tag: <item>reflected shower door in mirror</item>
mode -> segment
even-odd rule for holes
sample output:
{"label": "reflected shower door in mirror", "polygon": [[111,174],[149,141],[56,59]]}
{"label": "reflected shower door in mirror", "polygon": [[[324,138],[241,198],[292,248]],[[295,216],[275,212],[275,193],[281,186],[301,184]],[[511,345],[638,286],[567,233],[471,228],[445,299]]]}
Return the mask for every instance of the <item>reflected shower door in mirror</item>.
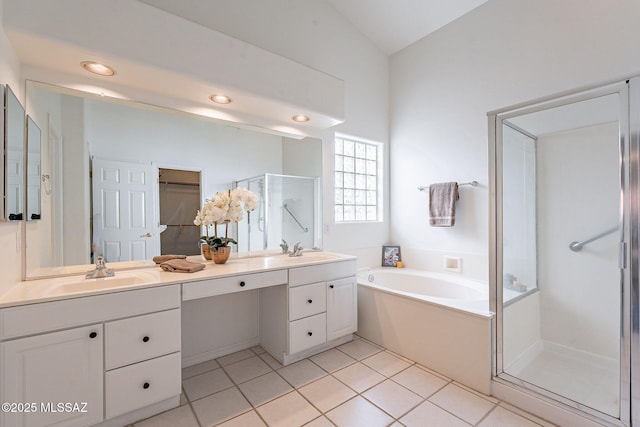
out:
{"label": "reflected shower door in mirror", "polygon": [[241,180],[235,183],[235,186],[247,188],[256,194],[259,200],[258,207],[253,211],[248,213],[237,225],[237,231],[238,251],[255,251],[275,249],[279,249],[283,239],[292,248],[298,242],[305,250],[320,247],[318,230],[320,226],[318,221],[320,206],[319,178],[310,177],[290,176],[266,174],[259,176]]}
{"label": "reflected shower door in mirror", "polygon": [[[498,206],[502,217],[501,225],[502,269],[497,280],[502,283],[502,349],[501,360],[503,373],[537,391],[573,405],[615,418],[620,418],[621,389],[626,382],[621,380],[621,317],[623,276],[619,267],[619,249],[623,229],[621,220],[623,216],[621,182],[620,95],[612,92],[585,99],[569,100],[538,109],[532,107],[520,113],[505,114],[497,131],[500,138],[498,172],[502,193]],[[585,244],[576,250],[576,242]]]}
{"label": "reflected shower door in mirror", "polygon": [[6,91],[5,128],[6,149],[5,154],[6,173],[5,176],[5,204],[6,218],[11,221],[20,221],[25,219],[25,153],[25,111],[14,93],[8,85]]}
{"label": "reflected shower door in mirror", "polygon": [[27,210],[27,220],[41,220],[41,184],[43,175],[41,169],[41,130],[31,116],[27,116],[27,155],[26,159],[27,167],[27,193],[26,191],[27,202],[26,206]]}
{"label": "reflected shower door in mirror", "polygon": [[[271,133],[264,133],[200,116],[179,113],[162,108],[93,95],[73,90],[27,81],[27,111],[42,128],[42,163],[45,175],[50,175],[51,195],[42,198],[42,221],[38,227],[27,227],[27,241],[46,240],[42,245],[50,248],[45,255],[26,257],[26,276],[30,278],[84,271],[91,262],[92,244],[95,249],[96,204],[92,197],[92,181],[100,178],[91,167],[90,158],[141,165],[149,165],[153,170],[153,224],[145,224],[146,229],[135,237],[151,233],[154,239],[165,225],[169,237],[177,235],[177,228],[163,224],[157,177],[160,168],[199,171],[201,178],[199,207],[217,192],[231,188],[232,182],[243,177],[268,174],[320,176],[322,167],[321,141],[309,138],[296,140]],[[161,245],[154,245],[156,249],[141,255],[147,260],[136,264],[117,264],[137,257],[143,251],[123,249],[124,242],[116,238],[108,243],[110,268],[126,268],[137,266],[154,265],[150,258],[159,254]],[[126,174],[118,177],[126,189],[131,178]],[[192,223],[195,211],[180,218],[180,225],[188,215]],[[165,238],[162,247],[171,247]],[[198,239],[192,243],[197,250]]]}

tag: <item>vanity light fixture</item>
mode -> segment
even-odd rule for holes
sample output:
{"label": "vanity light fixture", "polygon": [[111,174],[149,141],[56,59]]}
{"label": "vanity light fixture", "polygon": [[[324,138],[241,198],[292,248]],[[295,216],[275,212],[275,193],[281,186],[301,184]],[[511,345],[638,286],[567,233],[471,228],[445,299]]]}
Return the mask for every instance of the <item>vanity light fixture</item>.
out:
{"label": "vanity light fixture", "polygon": [[114,76],[116,73],[114,69],[107,65],[99,63],[92,61],[84,61],[80,63],[84,69],[92,73],[97,74],[103,76]]}
{"label": "vanity light fixture", "polygon": [[233,101],[232,100],[231,98],[225,95],[221,94],[214,94],[209,97],[213,102],[220,104],[229,104]]}
{"label": "vanity light fixture", "polygon": [[297,115],[292,116],[292,119],[293,121],[301,123],[309,121],[310,119],[308,116],[299,114]]}

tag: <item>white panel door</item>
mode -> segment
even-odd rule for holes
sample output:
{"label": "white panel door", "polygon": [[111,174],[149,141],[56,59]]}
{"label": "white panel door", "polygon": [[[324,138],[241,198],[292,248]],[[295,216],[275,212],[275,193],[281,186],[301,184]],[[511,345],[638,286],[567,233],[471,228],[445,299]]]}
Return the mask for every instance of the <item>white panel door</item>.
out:
{"label": "white panel door", "polygon": [[153,165],[122,162],[93,158],[92,169],[93,211],[93,234],[94,254],[103,255],[108,262],[139,260],[151,258],[159,253],[159,234],[157,230],[155,216],[154,170]]}

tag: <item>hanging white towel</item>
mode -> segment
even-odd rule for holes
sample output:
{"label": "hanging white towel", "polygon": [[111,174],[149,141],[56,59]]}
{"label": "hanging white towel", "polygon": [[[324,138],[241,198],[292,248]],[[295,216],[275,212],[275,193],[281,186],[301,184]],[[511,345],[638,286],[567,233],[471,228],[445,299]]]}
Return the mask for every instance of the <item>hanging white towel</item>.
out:
{"label": "hanging white towel", "polygon": [[437,227],[452,227],[455,223],[455,202],[459,199],[458,186],[457,182],[434,183],[429,186],[429,207],[430,225]]}

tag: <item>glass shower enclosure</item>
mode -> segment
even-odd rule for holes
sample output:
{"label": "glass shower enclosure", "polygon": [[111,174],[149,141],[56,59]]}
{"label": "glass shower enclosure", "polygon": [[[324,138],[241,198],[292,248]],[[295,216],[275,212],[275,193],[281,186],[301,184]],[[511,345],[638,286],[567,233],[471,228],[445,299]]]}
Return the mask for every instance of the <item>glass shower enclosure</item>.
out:
{"label": "glass shower enclosure", "polygon": [[307,177],[272,174],[265,174],[240,180],[234,182],[234,187],[241,187],[246,188],[255,193],[259,199],[258,208],[244,216],[243,220],[237,224],[237,247],[239,252],[249,252],[274,249],[279,249],[283,239],[292,247],[299,242],[304,249],[320,248],[321,244],[320,239],[320,179],[316,177]]}
{"label": "glass shower enclosure", "polygon": [[620,425],[631,425],[639,406],[632,403],[639,396],[630,373],[638,364],[638,221],[640,209],[638,154],[640,121],[631,114],[640,103],[640,81],[631,80],[523,104],[489,114],[491,177],[492,182],[490,271],[492,311],[496,312],[495,335],[494,380],[587,417]]}

